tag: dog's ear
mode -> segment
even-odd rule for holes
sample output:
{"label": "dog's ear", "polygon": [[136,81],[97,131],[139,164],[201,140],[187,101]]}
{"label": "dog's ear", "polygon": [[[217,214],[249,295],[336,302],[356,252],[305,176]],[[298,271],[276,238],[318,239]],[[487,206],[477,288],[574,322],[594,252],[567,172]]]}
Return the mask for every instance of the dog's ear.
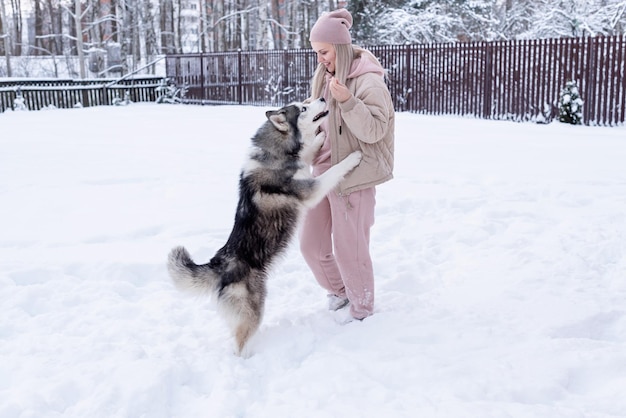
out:
{"label": "dog's ear", "polygon": [[267,111],[266,116],[271,123],[280,131],[286,132],[289,128],[289,124],[287,123],[287,119],[284,111],[279,110],[277,111]]}

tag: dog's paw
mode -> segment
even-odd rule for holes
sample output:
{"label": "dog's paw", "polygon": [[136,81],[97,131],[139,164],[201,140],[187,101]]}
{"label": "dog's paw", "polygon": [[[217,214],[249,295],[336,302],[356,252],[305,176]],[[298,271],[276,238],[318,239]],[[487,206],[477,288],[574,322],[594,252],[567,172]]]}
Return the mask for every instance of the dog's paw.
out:
{"label": "dog's paw", "polygon": [[325,140],[326,136],[325,132],[321,131],[321,132],[317,134],[311,143],[311,148],[316,152],[320,150]]}
{"label": "dog's paw", "polygon": [[361,151],[354,151],[345,158],[346,163],[353,168],[359,165],[362,159],[362,155]]}

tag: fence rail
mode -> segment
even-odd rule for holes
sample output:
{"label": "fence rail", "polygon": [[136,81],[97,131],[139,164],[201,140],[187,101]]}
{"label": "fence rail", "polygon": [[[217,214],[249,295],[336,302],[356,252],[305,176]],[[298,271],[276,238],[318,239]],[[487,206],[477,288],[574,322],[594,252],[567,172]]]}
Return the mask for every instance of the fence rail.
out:
{"label": "fence rail", "polygon": [[137,102],[155,101],[157,97],[156,88],[162,84],[163,77],[143,77],[118,81],[110,79],[83,80],[59,79],[42,80],[32,79],[8,79],[0,81],[0,112],[14,108],[16,96],[21,95],[27,108],[31,110],[39,110],[46,107],[53,106],[59,108],[70,108],[80,105],[85,107],[114,104],[118,100],[124,100],[127,96],[130,101]]}
{"label": "fence rail", "polygon": [[[611,126],[624,124],[626,111],[626,37],[622,36],[489,42],[374,46],[367,47],[379,58],[389,73],[388,84],[397,110],[429,114],[446,114],[469,115],[482,118],[522,121],[551,121],[558,113],[557,105],[561,91],[568,81],[576,81],[583,100],[583,124]],[[316,55],[310,50],[244,51],[221,53],[170,55],[166,56],[166,76],[180,86],[188,86],[186,102],[207,104],[220,103],[276,106],[307,97],[309,82],[316,67]]]}

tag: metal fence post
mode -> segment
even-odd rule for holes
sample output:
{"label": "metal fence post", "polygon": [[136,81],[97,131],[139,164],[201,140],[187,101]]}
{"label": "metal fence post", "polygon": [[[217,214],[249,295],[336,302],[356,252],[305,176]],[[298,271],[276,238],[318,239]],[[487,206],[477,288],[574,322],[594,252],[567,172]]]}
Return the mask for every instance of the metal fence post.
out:
{"label": "metal fence post", "polygon": [[238,48],[237,54],[238,52],[238,102],[240,105],[243,104],[243,78],[242,57],[242,50]]}
{"label": "metal fence post", "polygon": [[492,50],[490,43],[485,43],[487,44],[483,44],[485,57],[485,64],[483,82],[483,92],[484,96],[483,101],[482,117],[486,119],[491,118],[492,98],[492,67],[493,63]]}
{"label": "metal fence post", "polygon": [[204,59],[204,53],[200,53],[200,80],[201,96],[200,100],[203,105],[206,97],[205,86]]}

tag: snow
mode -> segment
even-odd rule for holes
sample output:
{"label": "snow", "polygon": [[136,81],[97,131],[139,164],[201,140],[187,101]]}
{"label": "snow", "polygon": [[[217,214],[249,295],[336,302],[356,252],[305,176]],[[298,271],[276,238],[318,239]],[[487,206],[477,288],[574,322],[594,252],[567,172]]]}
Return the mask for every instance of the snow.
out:
{"label": "snow", "polygon": [[314,280],[294,243],[271,277],[264,321],[251,343],[249,358],[233,356],[233,341],[210,299],[190,297],[175,290],[165,270],[166,255],[173,246],[186,245],[197,262],[207,262],[229,234],[236,203],[237,177],[252,134],[263,121],[266,108],[133,104],[129,106],[0,113],[0,307],[0,417],[383,417],[432,417],[597,418],[626,416],[626,171],[626,128],[523,124],[452,117],[397,114],[396,179],[378,188],[376,224],[371,235],[376,278],[377,313],[364,321],[342,325],[326,308],[326,296]]}

